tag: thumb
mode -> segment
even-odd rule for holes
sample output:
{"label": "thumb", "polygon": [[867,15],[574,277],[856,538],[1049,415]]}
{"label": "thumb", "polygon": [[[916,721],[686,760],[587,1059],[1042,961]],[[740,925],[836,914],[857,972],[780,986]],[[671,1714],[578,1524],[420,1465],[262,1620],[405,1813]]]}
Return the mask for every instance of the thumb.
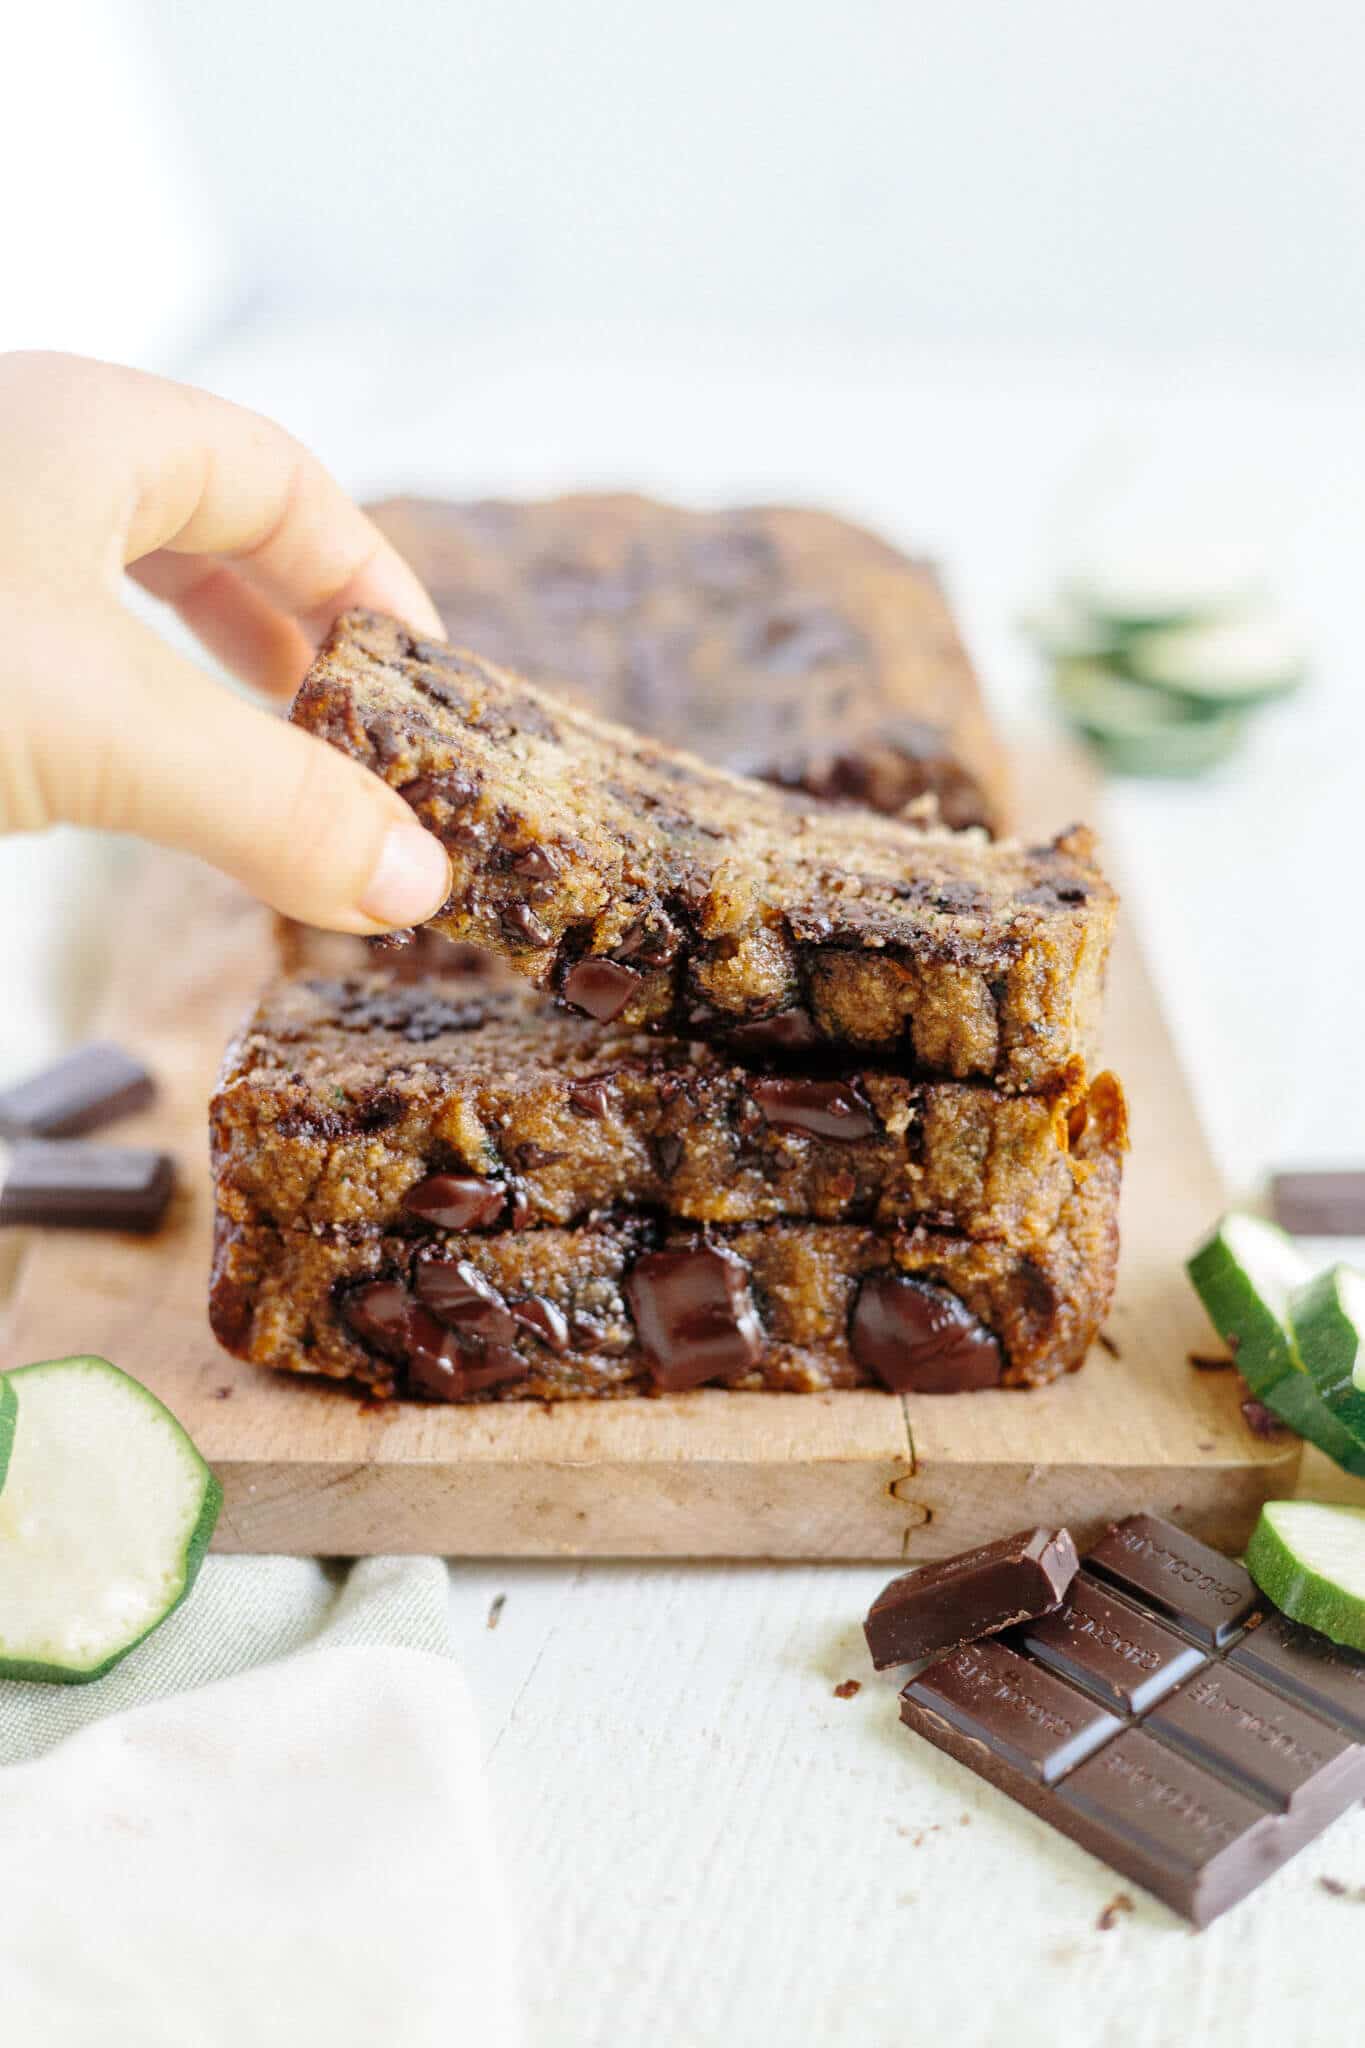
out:
{"label": "thumb", "polygon": [[[135,834],[196,855],[236,878],[273,907],[307,923],[364,935],[423,921],[439,909],[450,888],[446,851],[381,779],[313,737],[218,686],[118,607],[111,607],[74,637],[71,622],[32,631],[20,674],[20,761],[9,805],[0,783],[0,822],[22,827],[65,821]],[[52,673],[57,649],[62,673]]]}

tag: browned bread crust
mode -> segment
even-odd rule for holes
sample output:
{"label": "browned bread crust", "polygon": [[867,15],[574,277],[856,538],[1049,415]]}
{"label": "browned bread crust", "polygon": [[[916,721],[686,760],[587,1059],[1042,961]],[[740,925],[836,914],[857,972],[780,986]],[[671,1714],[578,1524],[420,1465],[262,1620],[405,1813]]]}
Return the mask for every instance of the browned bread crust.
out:
{"label": "browned bread crust", "polygon": [[1081,828],[1037,848],[912,827],[853,809],[834,809],[732,775],[593,718],[474,656],[415,638],[393,620],[359,611],[340,618],[293,705],[294,720],[386,778],[450,850],[454,888],[432,924],[447,935],[501,952],[527,977],[591,1015],[712,1037],[744,1027],[769,1039],[773,1027],[960,1078],[978,1074],[1020,1091],[1059,1087],[1093,1043],[1115,902]]}
{"label": "browned bread crust", "polygon": [[378,1345],[357,1335],[352,1305],[370,1283],[387,1282],[389,1295],[424,1297],[424,1269],[435,1263],[472,1316],[479,1370],[453,1379],[443,1399],[505,1400],[621,1396],[668,1386],[642,1337],[640,1284],[653,1254],[703,1249],[734,1294],[733,1321],[719,1331],[717,1380],[742,1389],[812,1391],[880,1383],[854,1327],[865,1292],[908,1277],[951,1296],[998,1348],[994,1369],[1008,1386],[1037,1385],[1079,1365],[1108,1310],[1116,1260],[1120,1146],[1111,1116],[1093,1115],[1077,1152],[1086,1167],[1049,1238],[1028,1249],[928,1230],[880,1231],[867,1226],[788,1221],[698,1229],[647,1215],[609,1216],[573,1229],[432,1232],[416,1237],[281,1230],[219,1216],[211,1291],[212,1327],[226,1348],[260,1366],[360,1382],[380,1395],[431,1392],[430,1381],[413,1384],[414,1355],[406,1339]]}
{"label": "browned bread crust", "polygon": [[395,983],[376,973],[340,979],[301,977],[272,984],[230,1048],[209,1114],[217,1204],[233,1221],[281,1228],[416,1233],[435,1177],[460,1177],[456,1200],[491,1224],[574,1224],[611,1209],[651,1207],[692,1222],[753,1222],[787,1217],[906,1226],[920,1220],[960,1235],[1032,1243],[1050,1231],[1082,1168],[1073,1154],[1095,1102],[1110,1117],[1117,1084],[1106,1075],[1088,1089],[1079,1079],[1048,1096],[1009,1096],[984,1085],[910,1079],[875,1067],[829,1072],[741,1066],[711,1047],[575,1018],[523,985],[492,990],[476,979]]}
{"label": "browned bread crust", "polygon": [[983,707],[979,686],[933,568],[827,512],[780,507],[693,511],[635,495],[580,494],[546,501],[460,504],[406,497],[370,508],[372,515],[431,590],[451,641],[545,685],[565,685],[593,711],[728,767],[829,799],[857,802],[889,813],[931,795],[948,825],[1003,828],[1007,815],[1005,760]]}

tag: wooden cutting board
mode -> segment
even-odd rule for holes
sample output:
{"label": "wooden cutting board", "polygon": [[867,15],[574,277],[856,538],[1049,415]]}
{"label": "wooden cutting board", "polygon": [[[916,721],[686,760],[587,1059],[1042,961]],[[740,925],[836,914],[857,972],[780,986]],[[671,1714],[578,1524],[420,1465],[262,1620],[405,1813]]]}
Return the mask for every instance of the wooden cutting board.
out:
{"label": "wooden cutting board", "polygon": [[[618,1402],[366,1409],[340,1389],[262,1373],[225,1355],[208,1331],[205,1305],[211,1214],[204,1113],[222,1048],[272,962],[269,916],[194,863],[149,853],[115,918],[118,960],[94,1028],[141,1051],[162,1083],[157,1110],[117,1128],[118,1139],[163,1144],[177,1155],[182,1183],[166,1225],[148,1242],[115,1234],[31,1232],[0,1354],[4,1366],[78,1351],[104,1354],[149,1384],[181,1418],[221,1478],[226,1498],[215,1545],[236,1552],[925,1559],[1037,1521],[1066,1521],[1084,1543],[1112,1516],[1147,1505],[1229,1548],[1245,1541],[1264,1497],[1293,1493],[1301,1447],[1292,1436],[1263,1441],[1244,1422],[1236,1374],[1193,1369],[1188,1356],[1219,1350],[1183,1275],[1182,1258],[1221,1206],[1218,1181],[1132,932],[1122,931],[1111,978],[1106,1055],[1129,1089],[1134,1139],[1123,1198],[1123,1258],[1107,1339],[1079,1374],[1042,1391],[901,1397],[870,1391],[817,1396],[702,1393]],[[1022,781],[1047,793],[1050,819],[1077,814],[1075,769],[1052,760]]]}

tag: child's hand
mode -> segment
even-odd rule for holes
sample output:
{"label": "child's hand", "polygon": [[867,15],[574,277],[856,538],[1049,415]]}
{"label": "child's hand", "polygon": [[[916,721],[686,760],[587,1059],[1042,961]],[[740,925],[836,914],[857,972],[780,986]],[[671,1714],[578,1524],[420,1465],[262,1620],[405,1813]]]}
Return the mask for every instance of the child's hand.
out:
{"label": "child's hand", "polygon": [[127,613],[118,596],[124,571],[175,608],[207,647],[241,677],[279,698],[291,693],[334,615],[353,604],[390,611],[431,637],[444,637],[430,601],[407,567],[313,457],[271,422],[198,391],[125,369],[51,354],[0,355],[0,672],[5,684],[0,746],[0,830],[39,830],[60,820],[136,834],[202,855],[280,909],[319,925],[361,934],[422,921],[443,902],[450,872],[444,851],[389,788],[334,750],[216,685]]}

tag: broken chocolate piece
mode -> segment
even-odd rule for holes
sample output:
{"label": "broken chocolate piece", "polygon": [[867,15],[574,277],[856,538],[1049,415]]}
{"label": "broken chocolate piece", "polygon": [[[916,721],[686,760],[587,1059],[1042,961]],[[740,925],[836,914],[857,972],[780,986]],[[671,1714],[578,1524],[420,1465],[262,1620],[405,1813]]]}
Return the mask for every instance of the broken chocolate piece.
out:
{"label": "broken chocolate piece", "polygon": [[498,1184],[474,1175],[437,1174],[427,1177],[409,1190],[403,1199],[404,1209],[422,1220],[438,1227],[459,1230],[491,1227],[501,1220],[507,1205],[507,1189]]}
{"label": "broken chocolate piece", "polygon": [[418,1298],[441,1322],[464,1338],[478,1338],[494,1344],[509,1344],[515,1336],[515,1325],[502,1294],[469,1260],[449,1260],[438,1254],[423,1254],[416,1267],[414,1282]]}
{"label": "broken chocolate piece", "polygon": [[892,1270],[868,1275],[860,1285],[849,1326],[849,1345],[859,1364],[896,1392],[953,1393],[995,1385],[1000,1381],[1003,1364],[998,1340],[951,1291]]}
{"label": "broken chocolate piece", "polygon": [[838,1141],[854,1141],[872,1136],[879,1129],[875,1115],[855,1082],[772,1076],[755,1081],[750,1091],[769,1125]]}
{"label": "broken chocolate piece", "polygon": [[147,1106],[154,1099],[155,1085],[147,1069],[117,1044],[99,1041],[76,1050],[50,1066],[0,1092],[0,1137],[56,1138],[80,1135]]}
{"label": "broken chocolate piece", "polygon": [[400,1361],[406,1358],[410,1339],[409,1324],[416,1305],[406,1286],[397,1281],[375,1281],[352,1289],[342,1298],[341,1312],[346,1325],[360,1340],[386,1356]]}
{"label": "broken chocolate piece", "polygon": [[567,1349],[570,1335],[567,1319],[557,1305],[544,1297],[532,1296],[508,1299],[507,1307],[515,1321],[527,1328],[553,1351],[559,1353]]}
{"label": "broken chocolate piece", "polygon": [[174,1165],[169,1155],[155,1150],[87,1144],[75,1140],[23,1140],[13,1148],[0,1190],[0,1226],[11,1224],[150,1231],[161,1222],[174,1188]]}
{"label": "broken chocolate piece", "polygon": [[606,1082],[600,1078],[569,1083],[567,1091],[570,1105],[575,1114],[589,1120],[599,1120],[607,1115],[611,1102],[610,1093]]}
{"label": "broken chocolate piece", "polygon": [[407,1383],[410,1392],[445,1401],[461,1401],[497,1385],[524,1378],[529,1368],[513,1349],[497,1343],[469,1345],[459,1333],[443,1326],[425,1309],[415,1306],[410,1320]]}
{"label": "broken chocolate piece", "polygon": [[873,1663],[878,1669],[912,1661],[998,1633],[1016,1624],[1053,1613],[1077,1570],[1077,1551],[1068,1530],[1035,1527],[897,1577],[888,1584],[871,1605],[864,1627]]}
{"label": "broken chocolate piece", "polygon": [[566,975],[561,986],[561,995],[567,1003],[601,1023],[610,1022],[624,1010],[640,986],[641,977],[635,970],[608,959],[588,958],[576,963]]}
{"label": "broken chocolate piece", "polygon": [[822,1044],[822,1038],[808,1012],[798,1005],[768,1017],[740,1023],[728,1029],[727,1042],[736,1051],[748,1054],[787,1054],[812,1050]]}
{"label": "broken chocolate piece", "polygon": [[[1116,1526],[1084,1562],[1058,1612],[1027,1631],[1014,1651],[995,1644],[972,1645],[930,1666],[903,1688],[901,1714],[908,1726],[1191,1920],[1204,1925],[1251,1890],[1358,1799],[1365,1784],[1365,1749],[1360,1746],[1363,1658],[1343,1670],[1331,1645],[1279,1617],[1244,1611],[1241,1567],[1157,1518],[1140,1514]],[[1091,1577],[1102,1553],[1121,1576],[1122,1599]],[[1248,1623],[1244,1637],[1218,1633],[1233,1612]]]}
{"label": "broken chocolate piece", "polygon": [[747,1264],[734,1253],[715,1244],[701,1244],[683,1249],[647,1253],[636,1261],[626,1281],[626,1293],[641,1343],[658,1386],[667,1391],[689,1390],[718,1377],[732,1378],[756,1366],[764,1352],[765,1338],[751,1294]]}

